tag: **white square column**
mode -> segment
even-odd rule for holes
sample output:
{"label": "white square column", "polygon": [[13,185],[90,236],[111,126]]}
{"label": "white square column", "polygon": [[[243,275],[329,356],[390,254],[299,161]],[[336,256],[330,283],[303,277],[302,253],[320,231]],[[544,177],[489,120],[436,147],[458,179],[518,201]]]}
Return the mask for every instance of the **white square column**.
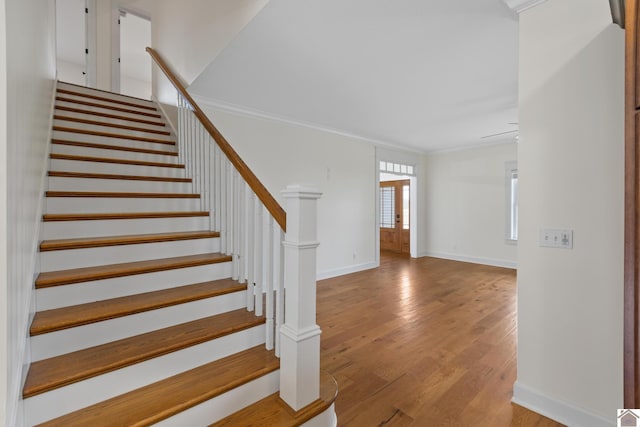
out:
{"label": "white square column", "polygon": [[282,193],[286,200],[287,224],[284,246],[285,321],[280,330],[281,340],[280,397],[296,412],[319,398],[320,346],[320,329],[316,323],[316,253],[319,243],[317,239],[317,201],[322,194],[315,189],[302,186],[289,186]]}

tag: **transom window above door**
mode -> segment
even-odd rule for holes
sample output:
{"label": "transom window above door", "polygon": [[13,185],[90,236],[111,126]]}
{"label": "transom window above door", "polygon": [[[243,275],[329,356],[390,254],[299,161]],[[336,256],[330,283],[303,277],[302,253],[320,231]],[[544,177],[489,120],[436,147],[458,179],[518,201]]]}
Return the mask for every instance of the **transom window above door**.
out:
{"label": "transom window above door", "polygon": [[405,175],[415,176],[415,166],[411,165],[384,161],[380,161],[380,171],[383,172],[398,174]]}

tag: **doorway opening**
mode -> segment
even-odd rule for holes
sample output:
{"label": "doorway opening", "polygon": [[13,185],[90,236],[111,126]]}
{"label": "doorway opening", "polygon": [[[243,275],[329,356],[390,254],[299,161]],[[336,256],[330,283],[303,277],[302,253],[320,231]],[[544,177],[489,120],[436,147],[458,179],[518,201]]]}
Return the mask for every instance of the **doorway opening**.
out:
{"label": "doorway opening", "polygon": [[410,253],[410,193],[410,182],[407,178],[402,180],[380,181],[380,250],[406,254]]}
{"label": "doorway opening", "polygon": [[416,225],[417,211],[417,182],[415,166],[403,163],[379,160],[379,189],[377,197],[378,201],[377,236],[379,252],[390,252],[407,255],[413,257],[417,257],[417,229]]}
{"label": "doorway opening", "polygon": [[149,17],[123,9],[116,9],[113,18],[114,28],[112,32],[112,78],[111,87],[114,92],[145,99],[151,99],[152,87],[151,79],[152,71],[152,65],[150,57],[144,48],[151,45],[151,22]]}
{"label": "doorway opening", "polygon": [[56,58],[57,78],[62,81],[78,85],[85,86],[89,85],[87,63],[87,58],[89,51],[86,28],[87,24],[87,11],[85,0],[67,0],[63,1],[59,0],[56,4]]}

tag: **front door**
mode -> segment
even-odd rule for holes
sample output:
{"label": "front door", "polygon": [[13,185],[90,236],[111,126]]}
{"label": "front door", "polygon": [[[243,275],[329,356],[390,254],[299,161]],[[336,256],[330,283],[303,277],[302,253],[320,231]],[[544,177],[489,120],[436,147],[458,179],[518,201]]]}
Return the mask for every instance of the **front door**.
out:
{"label": "front door", "polygon": [[401,253],[410,253],[410,240],[409,201],[410,187],[409,180],[399,180],[395,181],[380,182],[380,249]]}

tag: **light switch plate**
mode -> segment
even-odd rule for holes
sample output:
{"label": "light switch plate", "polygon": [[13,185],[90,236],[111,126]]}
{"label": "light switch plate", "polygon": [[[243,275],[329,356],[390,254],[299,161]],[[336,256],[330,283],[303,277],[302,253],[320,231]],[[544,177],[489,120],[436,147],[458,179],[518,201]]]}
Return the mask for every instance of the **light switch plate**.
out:
{"label": "light switch plate", "polygon": [[539,236],[539,247],[559,248],[568,249],[573,249],[573,230],[563,229],[541,229]]}

